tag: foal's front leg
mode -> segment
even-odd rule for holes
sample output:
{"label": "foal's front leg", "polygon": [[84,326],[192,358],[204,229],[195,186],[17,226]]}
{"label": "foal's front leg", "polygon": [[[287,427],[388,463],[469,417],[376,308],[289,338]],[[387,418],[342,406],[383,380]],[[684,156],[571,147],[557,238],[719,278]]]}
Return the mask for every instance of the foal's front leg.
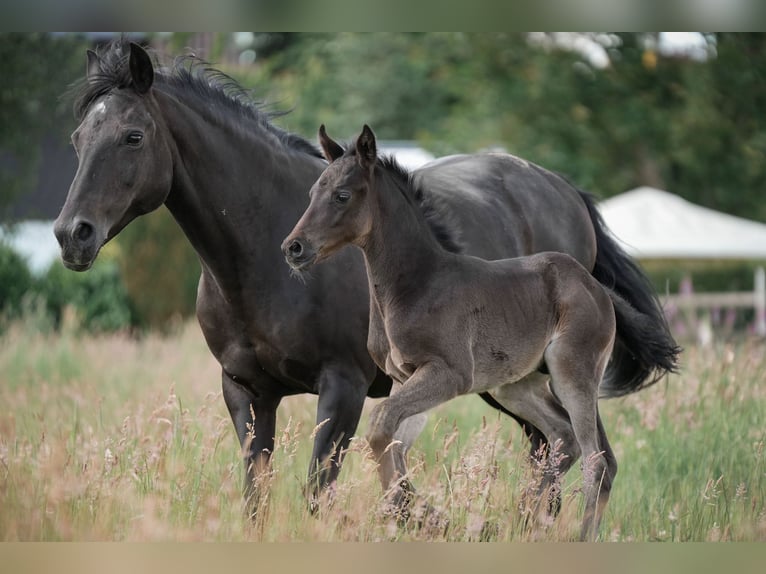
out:
{"label": "foal's front leg", "polygon": [[371,412],[368,441],[378,465],[379,479],[384,490],[390,497],[392,502],[402,510],[409,500],[407,484],[400,481],[406,473],[403,457],[396,457],[396,445],[392,444],[398,429],[404,420],[424,412],[468,390],[470,378],[450,366],[444,360],[436,358],[420,364],[397,392],[376,406]]}

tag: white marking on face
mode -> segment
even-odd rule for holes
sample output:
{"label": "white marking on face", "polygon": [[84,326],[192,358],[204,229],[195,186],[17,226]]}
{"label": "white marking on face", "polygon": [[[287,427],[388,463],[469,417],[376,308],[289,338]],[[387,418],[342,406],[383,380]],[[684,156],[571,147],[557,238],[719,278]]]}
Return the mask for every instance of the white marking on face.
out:
{"label": "white marking on face", "polygon": [[105,99],[101,99],[101,100],[92,105],[87,113],[87,117],[93,119],[102,119],[106,114],[106,104]]}

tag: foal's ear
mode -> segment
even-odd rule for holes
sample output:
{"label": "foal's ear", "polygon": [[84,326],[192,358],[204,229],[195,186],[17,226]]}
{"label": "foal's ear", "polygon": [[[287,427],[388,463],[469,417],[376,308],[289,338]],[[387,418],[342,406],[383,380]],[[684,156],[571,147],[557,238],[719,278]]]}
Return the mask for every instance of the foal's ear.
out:
{"label": "foal's ear", "polygon": [[361,133],[356,142],[356,150],[359,163],[364,168],[368,168],[375,164],[377,156],[376,140],[374,134],[368,125],[365,124]]}
{"label": "foal's ear", "polygon": [[142,47],[131,41],[130,48],[129,66],[134,88],[139,94],[144,94],[151,88],[154,77],[154,68],[150,56]]}
{"label": "foal's ear", "polygon": [[322,124],[319,129],[318,136],[325,158],[331,163],[344,154],[344,149],[336,142],[327,135],[324,124]]}
{"label": "foal's ear", "polygon": [[86,53],[87,57],[86,73],[86,77],[91,81],[95,80],[101,73],[100,68],[100,60],[98,56],[95,51],[88,49]]}

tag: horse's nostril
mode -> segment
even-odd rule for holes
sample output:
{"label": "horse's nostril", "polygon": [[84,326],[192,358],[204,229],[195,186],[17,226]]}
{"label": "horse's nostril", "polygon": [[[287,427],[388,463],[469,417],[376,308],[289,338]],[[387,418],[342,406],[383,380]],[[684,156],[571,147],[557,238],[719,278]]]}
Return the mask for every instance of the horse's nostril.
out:
{"label": "horse's nostril", "polygon": [[73,238],[81,242],[85,242],[93,236],[94,230],[93,226],[86,222],[79,222],[76,226],[73,232]]}
{"label": "horse's nostril", "polygon": [[303,245],[297,240],[295,240],[289,245],[288,250],[291,256],[296,257],[300,256],[303,251]]}

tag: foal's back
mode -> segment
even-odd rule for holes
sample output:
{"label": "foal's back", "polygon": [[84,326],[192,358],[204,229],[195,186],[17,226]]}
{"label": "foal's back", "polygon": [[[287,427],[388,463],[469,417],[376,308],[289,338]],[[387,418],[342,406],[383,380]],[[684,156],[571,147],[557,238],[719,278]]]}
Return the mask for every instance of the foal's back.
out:
{"label": "foal's back", "polygon": [[614,311],[609,295],[578,262],[567,254],[546,252],[526,257],[489,261],[465,255],[455,255],[423,282],[423,292],[412,297],[406,319],[394,316],[388,326],[390,340],[398,347],[404,361],[419,364],[427,354],[438,354],[466,370],[470,367],[471,386],[465,392],[478,392],[519,380],[535,370],[545,369],[545,351],[553,340],[564,338],[569,346],[583,350],[612,348],[610,339],[614,337]]}

